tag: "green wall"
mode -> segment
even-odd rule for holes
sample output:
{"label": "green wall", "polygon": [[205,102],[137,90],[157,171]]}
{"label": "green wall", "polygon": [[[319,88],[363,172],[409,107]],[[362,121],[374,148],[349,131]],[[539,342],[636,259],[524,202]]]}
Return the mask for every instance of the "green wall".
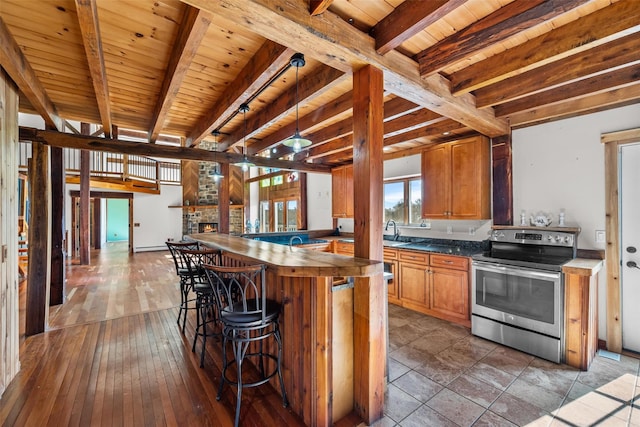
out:
{"label": "green wall", "polygon": [[129,200],[125,199],[107,199],[106,229],[107,233],[107,242],[113,242],[129,240],[129,210],[128,206]]}

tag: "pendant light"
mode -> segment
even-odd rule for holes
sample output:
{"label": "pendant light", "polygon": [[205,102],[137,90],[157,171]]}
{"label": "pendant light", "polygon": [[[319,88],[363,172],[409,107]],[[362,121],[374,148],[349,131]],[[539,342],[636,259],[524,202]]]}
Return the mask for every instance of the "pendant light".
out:
{"label": "pendant light", "polygon": [[299,152],[301,148],[309,147],[312,143],[310,140],[305,138],[300,135],[299,128],[298,105],[298,74],[299,68],[305,65],[304,55],[300,53],[296,53],[291,57],[290,62],[291,66],[296,67],[296,129],[294,135],[290,138],[283,141],[283,145],[292,148],[295,153]]}
{"label": "pendant light", "polygon": [[[214,168],[212,172],[210,172],[210,177],[211,175],[213,179],[215,183],[216,182],[220,179],[224,178],[224,175],[220,172],[219,167],[219,163],[215,162]],[[215,139],[214,140],[214,152],[217,152],[218,144],[218,137],[220,133],[218,130],[214,130],[212,133]]]}
{"label": "pendant light", "polygon": [[235,165],[241,167],[243,171],[247,171],[250,167],[254,167],[255,165],[249,161],[246,155],[246,133],[247,135],[246,126],[246,114],[249,110],[249,104],[244,103],[239,106],[239,112],[243,113],[244,123],[243,149],[243,159],[240,163],[235,163]]}

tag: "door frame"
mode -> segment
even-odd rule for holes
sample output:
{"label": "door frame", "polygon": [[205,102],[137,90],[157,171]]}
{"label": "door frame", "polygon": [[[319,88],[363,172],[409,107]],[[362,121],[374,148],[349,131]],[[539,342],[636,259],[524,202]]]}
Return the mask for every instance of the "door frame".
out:
{"label": "door frame", "polygon": [[622,145],[630,143],[636,143],[640,141],[640,128],[602,134],[601,141],[605,146],[605,196],[606,230],[607,241],[605,248],[605,257],[607,273],[606,280],[607,312],[606,316],[607,332],[607,350],[621,354],[622,350],[621,288],[620,273],[620,242],[619,205],[620,201],[619,194],[619,166],[618,148]]}

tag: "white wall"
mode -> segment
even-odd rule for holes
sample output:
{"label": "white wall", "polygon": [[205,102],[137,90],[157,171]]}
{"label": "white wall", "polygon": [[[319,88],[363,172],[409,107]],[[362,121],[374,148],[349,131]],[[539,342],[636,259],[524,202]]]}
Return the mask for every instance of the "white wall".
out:
{"label": "white wall", "polygon": [[331,185],[331,174],[307,173],[307,228],[310,230],[323,230],[332,229],[333,225],[332,212]]}
{"label": "white wall", "polygon": [[134,225],[133,232],[134,252],[162,249],[166,248],[165,242],[170,238],[179,241],[182,237],[182,209],[167,207],[173,205],[182,205],[182,187],[173,185],[161,185],[161,195],[156,195],[140,193],[134,193],[133,210],[133,219]]}
{"label": "white wall", "polygon": [[[565,208],[567,223],[580,226],[581,232],[578,238],[578,247],[582,249],[604,249],[606,244],[595,241],[595,230],[605,230],[604,148],[600,141],[601,134],[626,129],[640,127],[640,104],[539,125],[513,131],[512,137],[513,149],[513,174],[514,212],[517,217],[523,209],[529,214],[540,211],[553,213],[556,225],[559,209]],[[606,272],[603,268],[599,277],[599,338],[606,339]]]}

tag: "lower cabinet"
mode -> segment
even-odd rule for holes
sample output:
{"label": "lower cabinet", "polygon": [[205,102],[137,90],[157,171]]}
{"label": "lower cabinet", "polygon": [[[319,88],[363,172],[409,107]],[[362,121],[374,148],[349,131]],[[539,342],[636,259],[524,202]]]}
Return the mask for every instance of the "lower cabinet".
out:
{"label": "lower cabinet", "polygon": [[468,258],[456,256],[423,253],[399,250],[399,304],[404,307],[470,327],[470,316],[469,305],[470,289],[468,268],[469,264]]}

